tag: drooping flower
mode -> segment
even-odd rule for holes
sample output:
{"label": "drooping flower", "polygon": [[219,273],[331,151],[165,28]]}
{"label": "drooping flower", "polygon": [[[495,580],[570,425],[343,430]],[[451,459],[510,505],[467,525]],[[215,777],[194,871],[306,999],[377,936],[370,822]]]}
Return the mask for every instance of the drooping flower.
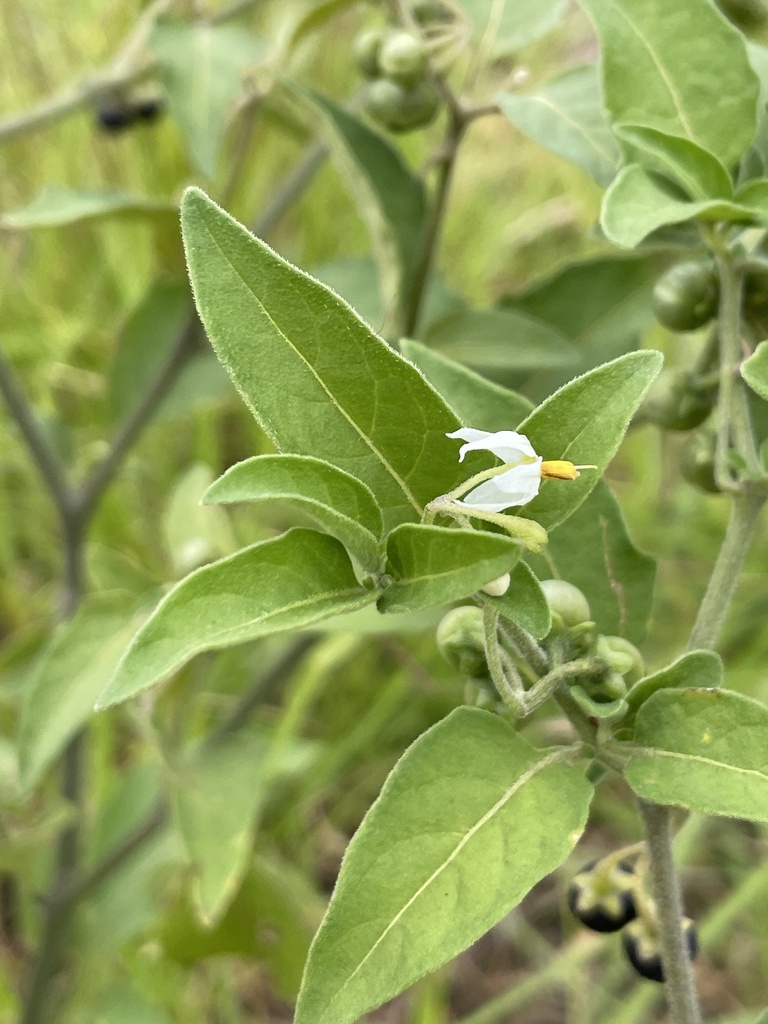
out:
{"label": "drooping flower", "polygon": [[545,461],[536,453],[527,436],[508,430],[490,432],[472,428],[462,428],[446,435],[464,441],[459,453],[459,462],[463,460],[468,451],[489,450],[505,463],[495,474],[484,480],[462,497],[457,504],[488,512],[499,513],[508,508],[527,504],[538,494],[542,478],[551,478],[571,480],[579,476],[578,468],[568,461]]}

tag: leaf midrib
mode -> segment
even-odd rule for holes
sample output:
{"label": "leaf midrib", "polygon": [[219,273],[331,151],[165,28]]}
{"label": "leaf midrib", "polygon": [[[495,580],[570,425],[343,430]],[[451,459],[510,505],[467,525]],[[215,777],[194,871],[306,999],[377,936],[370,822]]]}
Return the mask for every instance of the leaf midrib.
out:
{"label": "leaf midrib", "polygon": [[680,760],[697,762],[713,766],[721,770],[758,777],[761,781],[768,783],[768,774],[757,769],[751,769],[729,764],[727,762],[715,760],[702,755],[688,754],[677,751],[670,751],[659,748],[635,746],[633,750],[633,758],[664,757]]}
{"label": "leaf midrib", "polygon": [[241,272],[227,255],[203,216],[203,223],[213,243],[256,303],[260,307],[278,335],[300,359],[326,394],[332,404],[358,435],[363,442],[376,457],[398,486],[415,511],[421,516],[423,509],[403,479],[372,441],[345,410],[301,351],[294,345],[277,324],[266,307],[257,296]]}

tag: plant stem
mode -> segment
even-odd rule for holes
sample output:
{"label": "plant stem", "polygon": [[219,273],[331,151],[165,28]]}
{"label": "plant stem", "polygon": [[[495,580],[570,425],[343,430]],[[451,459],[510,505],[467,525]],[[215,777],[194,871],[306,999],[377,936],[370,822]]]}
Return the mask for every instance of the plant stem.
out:
{"label": "plant stem", "polygon": [[637,799],[649,854],[649,871],[656,907],[665,979],[665,990],[674,1024],[700,1024],[701,1018],[686,942],[681,927],[683,909],[681,892],[672,852],[672,837],[670,808]]}
{"label": "plant stem", "polygon": [[760,521],[761,513],[766,501],[765,495],[756,491],[747,490],[743,493],[734,494],[728,526],[689,641],[689,649],[715,649],[720,632],[728,612],[729,606],[737,585],[740,571]]}

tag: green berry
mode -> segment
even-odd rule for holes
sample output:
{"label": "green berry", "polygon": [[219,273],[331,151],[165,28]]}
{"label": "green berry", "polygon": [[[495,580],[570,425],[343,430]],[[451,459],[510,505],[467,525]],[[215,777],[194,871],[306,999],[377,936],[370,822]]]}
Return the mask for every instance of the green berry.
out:
{"label": "green berry", "polygon": [[392,132],[405,132],[425,126],[433,120],[439,105],[439,97],[436,90],[430,81],[424,79],[409,87],[387,78],[381,78],[369,83],[365,91],[364,106],[370,117]]}
{"label": "green berry", "polygon": [[565,628],[575,627],[592,620],[589,605],[585,596],[577,587],[563,580],[552,579],[545,580],[540,583],[553,616],[558,615]]}
{"label": "green berry", "polygon": [[436,638],[438,648],[447,661],[464,676],[473,679],[483,680],[489,677],[485,652],[483,611],[475,606],[461,606],[450,611],[445,615],[437,627]]}
{"label": "green berry", "polygon": [[674,331],[684,332],[697,330],[710,321],[717,311],[719,296],[719,285],[717,275],[711,263],[688,261],[676,265],[665,271],[657,281],[653,290],[652,305],[655,316],[662,325]]}
{"label": "green berry", "polygon": [[406,31],[394,31],[387,34],[382,43],[378,58],[380,71],[383,76],[404,84],[409,85],[424,77],[427,67],[427,57],[422,41],[416,36]]}
{"label": "green berry", "polygon": [[711,413],[713,401],[713,393],[700,391],[694,386],[691,376],[686,372],[669,369],[662,371],[653,383],[641,407],[640,417],[665,429],[676,431],[686,431],[699,426]]}
{"label": "green berry", "polygon": [[696,432],[687,440],[680,453],[680,465],[681,473],[685,480],[707,493],[720,493],[720,489],[716,481],[715,472],[716,435],[711,431],[702,430]]}
{"label": "green berry", "polygon": [[382,45],[386,32],[382,29],[370,29],[359,34],[353,44],[353,52],[356,64],[360,72],[365,78],[374,79],[380,75],[379,58]]}

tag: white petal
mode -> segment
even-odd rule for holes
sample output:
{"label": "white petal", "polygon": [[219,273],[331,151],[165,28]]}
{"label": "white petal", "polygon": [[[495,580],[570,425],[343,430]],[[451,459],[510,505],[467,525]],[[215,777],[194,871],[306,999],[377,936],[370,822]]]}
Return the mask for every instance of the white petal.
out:
{"label": "white petal", "polygon": [[459,503],[469,507],[491,512],[501,512],[510,507],[523,505],[531,501],[538,493],[541,480],[541,461],[539,457],[536,462],[516,466],[505,472],[482,483],[467,494]]}
{"label": "white petal", "polygon": [[468,443],[462,446],[460,450],[460,461],[462,461],[466,453],[473,450],[486,450],[490,451],[504,462],[515,464],[526,458],[536,458],[536,453],[527,437],[514,431],[501,431],[490,433],[469,428],[465,428],[447,436],[459,436]]}

